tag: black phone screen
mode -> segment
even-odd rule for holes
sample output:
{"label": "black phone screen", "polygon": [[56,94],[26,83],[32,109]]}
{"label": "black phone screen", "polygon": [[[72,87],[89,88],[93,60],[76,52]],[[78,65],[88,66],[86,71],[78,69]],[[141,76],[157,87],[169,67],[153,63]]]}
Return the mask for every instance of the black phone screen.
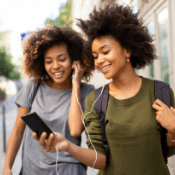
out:
{"label": "black phone screen", "polygon": [[21,116],[22,120],[28,125],[31,130],[37,133],[37,137],[40,138],[41,134],[44,132],[48,133],[47,134],[46,140],[47,138],[48,140],[48,138],[51,133],[55,134],[52,131],[44,122],[38,115],[36,112],[31,112],[33,113],[29,113],[25,115]]}

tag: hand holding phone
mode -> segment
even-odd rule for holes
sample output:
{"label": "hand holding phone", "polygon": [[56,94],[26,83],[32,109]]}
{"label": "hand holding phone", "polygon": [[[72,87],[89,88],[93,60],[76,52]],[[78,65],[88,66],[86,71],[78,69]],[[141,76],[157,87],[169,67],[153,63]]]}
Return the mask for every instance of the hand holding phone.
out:
{"label": "hand holding phone", "polygon": [[25,115],[21,116],[22,120],[27,124],[32,131],[37,133],[37,137],[40,138],[41,134],[44,132],[48,133],[47,134],[46,138],[47,140],[49,136],[51,133],[55,134],[52,131],[44,122],[37,114],[36,112],[31,112],[33,113],[29,113]]}

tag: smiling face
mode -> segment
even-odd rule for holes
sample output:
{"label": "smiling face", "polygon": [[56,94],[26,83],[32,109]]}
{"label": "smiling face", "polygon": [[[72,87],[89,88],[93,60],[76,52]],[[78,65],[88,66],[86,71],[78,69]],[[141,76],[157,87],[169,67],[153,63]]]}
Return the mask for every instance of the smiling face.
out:
{"label": "smiling face", "polygon": [[126,69],[128,64],[127,59],[131,55],[126,49],[122,47],[118,41],[114,38],[112,36],[106,35],[107,36],[102,36],[98,38],[95,38],[92,43],[92,54],[94,58],[95,67],[96,67],[104,74],[105,78],[109,79],[118,77],[119,76],[123,73],[124,73]]}
{"label": "smiling face", "polygon": [[68,53],[66,45],[62,44],[60,45],[55,45],[48,49],[44,54],[44,61],[45,69],[48,74],[52,80],[53,85],[57,86],[58,87],[59,85],[61,90],[64,86],[72,84],[71,83],[71,78],[72,64],[71,59]]}

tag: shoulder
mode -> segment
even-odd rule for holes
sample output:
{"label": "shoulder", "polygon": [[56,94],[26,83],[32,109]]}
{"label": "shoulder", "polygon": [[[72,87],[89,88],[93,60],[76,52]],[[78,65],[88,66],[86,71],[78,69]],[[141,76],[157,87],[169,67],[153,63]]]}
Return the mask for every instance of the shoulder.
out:
{"label": "shoulder", "polygon": [[91,89],[95,90],[95,86],[91,84],[83,83],[81,85],[82,90],[87,89]]}
{"label": "shoulder", "polygon": [[141,76],[143,82],[141,82],[145,85],[152,86],[154,87],[154,80],[149,78],[143,77]]}
{"label": "shoulder", "polygon": [[25,88],[27,88],[31,89],[32,87],[36,87],[38,84],[38,82],[31,79],[30,80],[22,86]]}
{"label": "shoulder", "polygon": [[85,94],[86,97],[89,93],[90,93],[95,90],[95,86],[91,84],[83,83],[81,85],[81,93],[84,94]]}

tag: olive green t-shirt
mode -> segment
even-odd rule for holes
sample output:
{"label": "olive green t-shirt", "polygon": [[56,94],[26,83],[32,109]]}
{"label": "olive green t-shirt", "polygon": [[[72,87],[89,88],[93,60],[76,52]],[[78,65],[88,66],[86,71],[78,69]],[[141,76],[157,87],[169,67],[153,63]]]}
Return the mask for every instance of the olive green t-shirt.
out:
{"label": "olive green t-shirt", "polygon": [[[108,167],[104,170],[100,170],[98,174],[101,175],[169,175],[169,171],[164,161],[160,139],[160,134],[157,128],[158,124],[156,120],[156,111],[152,107],[153,102],[155,101],[154,88],[154,81],[143,77],[142,77],[142,84],[140,89],[136,95],[130,98],[122,100],[117,99],[111,95],[109,95],[108,106],[106,113],[105,123],[106,125],[105,129],[106,135],[110,150],[110,163]],[[105,154],[102,144],[101,138],[102,137],[99,119],[96,112],[94,106],[91,113],[89,113],[95,100],[95,93],[94,91],[86,97],[85,106],[85,110],[84,114],[88,113],[85,117],[85,122],[91,139],[96,149],[99,153]],[[174,96],[172,88],[170,92],[171,100],[171,106],[175,107],[174,102]],[[93,150],[93,148],[87,136],[87,143],[89,148]]]}

